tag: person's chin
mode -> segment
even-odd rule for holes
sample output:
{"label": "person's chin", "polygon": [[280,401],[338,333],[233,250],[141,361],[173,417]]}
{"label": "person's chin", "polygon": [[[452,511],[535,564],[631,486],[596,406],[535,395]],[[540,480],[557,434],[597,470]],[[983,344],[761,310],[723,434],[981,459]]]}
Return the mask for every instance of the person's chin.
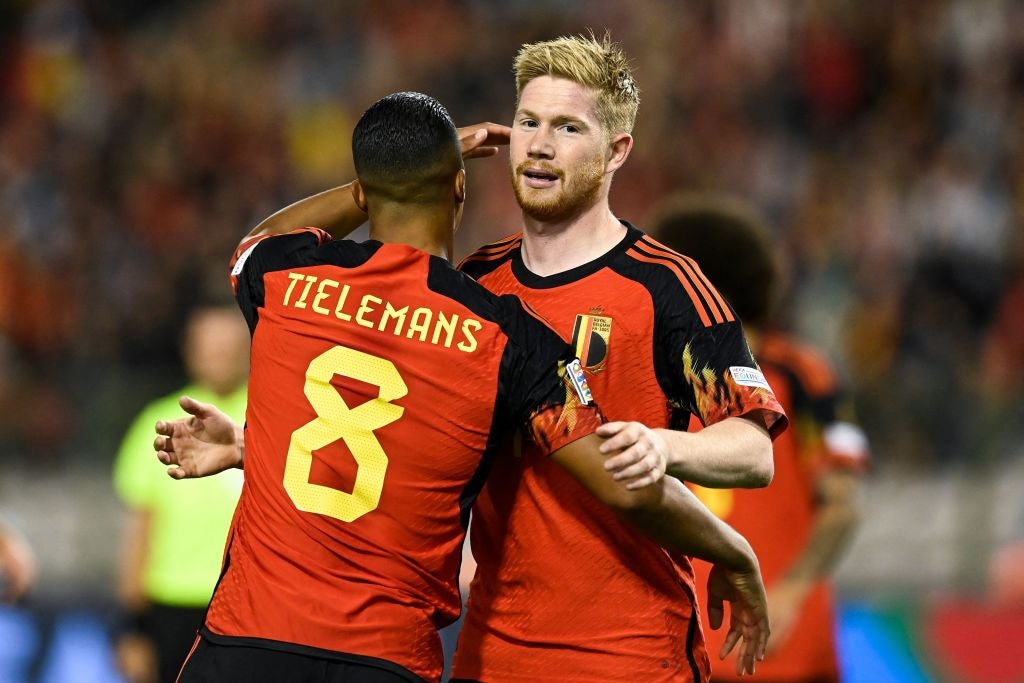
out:
{"label": "person's chin", "polygon": [[556,202],[532,202],[526,201],[519,204],[526,215],[536,220],[544,222],[554,222],[564,218],[565,210]]}

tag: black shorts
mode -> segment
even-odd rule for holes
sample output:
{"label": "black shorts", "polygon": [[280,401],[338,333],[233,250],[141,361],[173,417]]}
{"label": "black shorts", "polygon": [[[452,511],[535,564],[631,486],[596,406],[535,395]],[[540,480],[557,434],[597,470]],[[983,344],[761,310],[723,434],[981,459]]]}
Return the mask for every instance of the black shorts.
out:
{"label": "black shorts", "polygon": [[152,603],[138,619],[137,630],[152,642],[156,652],[159,683],[173,683],[205,617],[206,607],[181,607]]}
{"label": "black shorts", "polygon": [[244,644],[218,644],[200,635],[186,659],[177,683],[229,683],[234,681],[250,683],[408,683],[422,680],[409,673],[400,673],[376,666]]}

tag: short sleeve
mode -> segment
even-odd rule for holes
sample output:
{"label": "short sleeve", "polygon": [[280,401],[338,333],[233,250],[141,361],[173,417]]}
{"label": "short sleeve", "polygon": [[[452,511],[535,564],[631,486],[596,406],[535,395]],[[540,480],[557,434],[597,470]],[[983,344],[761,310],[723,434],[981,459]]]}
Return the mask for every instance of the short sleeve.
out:
{"label": "short sleeve", "polygon": [[694,415],[706,426],[731,417],[760,415],[773,439],[786,429],[788,419],[774,392],[751,354],[742,326],[733,311],[726,321],[705,323],[687,309],[688,299],[681,297],[663,304],[669,309],[663,317],[663,328],[656,342],[663,345],[659,352],[667,360],[670,377],[671,401]]}
{"label": "short sleeve", "polygon": [[592,433],[604,420],[592,396],[580,363],[573,354],[571,347],[530,308],[521,306],[515,296],[504,296],[504,305],[509,308],[503,328],[508,338],[499,373],[499,385],[503,404],[507,406],[515,427],[524,427],[529,435],[541,448],[551,453],[576,440]]}
{"label": "short sleeve", "polygon": [[264,303],[264,288],[263,275],[270,270],[285,268],[304,262],[315,249],[332,240],[327,232],[318,228],[302,228],[288,233],[256,236],[240,243],[229,262],[229,274],[232,290],[251,331],[255,328],[256,312]]}
{"label": "short sleeve", "polygon": [[822,470],[837,470],[861,473],[869,468],[871,459],[868,439],[864,431],[856,422],[852,405],[831,362],[825,355],[806,345],[793,345],[786,365],[793,377],[793,418],[799,426],[799,439],[815,439],[819,456],[818,468]]}

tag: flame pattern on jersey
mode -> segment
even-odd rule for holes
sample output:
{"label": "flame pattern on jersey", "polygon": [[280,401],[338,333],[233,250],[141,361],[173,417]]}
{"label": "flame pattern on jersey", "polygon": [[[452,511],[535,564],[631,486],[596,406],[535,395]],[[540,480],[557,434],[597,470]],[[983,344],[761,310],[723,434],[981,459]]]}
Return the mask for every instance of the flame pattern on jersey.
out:
{"label": "flame pattern on jersey", "polygon": [[705,424],[714,424],[730,416],[748,414],[752,409],[762,408],[771,412],[778,412],[778,404],[774,393],[770,390],[757,387],[740,387],[727,371],[721,376],[712,368],[706,365],[700,370],[696,370],[691,345],[686,344],[681,358],[685,380],[693,387],[695,401],[698,409],[698,415],[702,416]]}

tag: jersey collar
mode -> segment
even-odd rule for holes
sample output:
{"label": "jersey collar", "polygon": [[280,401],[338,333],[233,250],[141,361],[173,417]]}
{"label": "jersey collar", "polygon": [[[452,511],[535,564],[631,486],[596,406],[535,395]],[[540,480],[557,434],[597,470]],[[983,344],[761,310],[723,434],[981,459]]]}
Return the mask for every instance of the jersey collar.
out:
{"label": "jersey collar", "polygon": [[619,220],[627,229],[626,235],[613,247],[609,251],[597,258],[574,268],[547,276],[541,276],[534,273],[527,268],[522,259],[522,245],[517,248],[511,262],[512,273],[521,285],[534,289],[545,289],[557,287],[572,283],[587,277],[602,269],[616,258],[620,253],[624,252],[645,234],[626,220]]}

